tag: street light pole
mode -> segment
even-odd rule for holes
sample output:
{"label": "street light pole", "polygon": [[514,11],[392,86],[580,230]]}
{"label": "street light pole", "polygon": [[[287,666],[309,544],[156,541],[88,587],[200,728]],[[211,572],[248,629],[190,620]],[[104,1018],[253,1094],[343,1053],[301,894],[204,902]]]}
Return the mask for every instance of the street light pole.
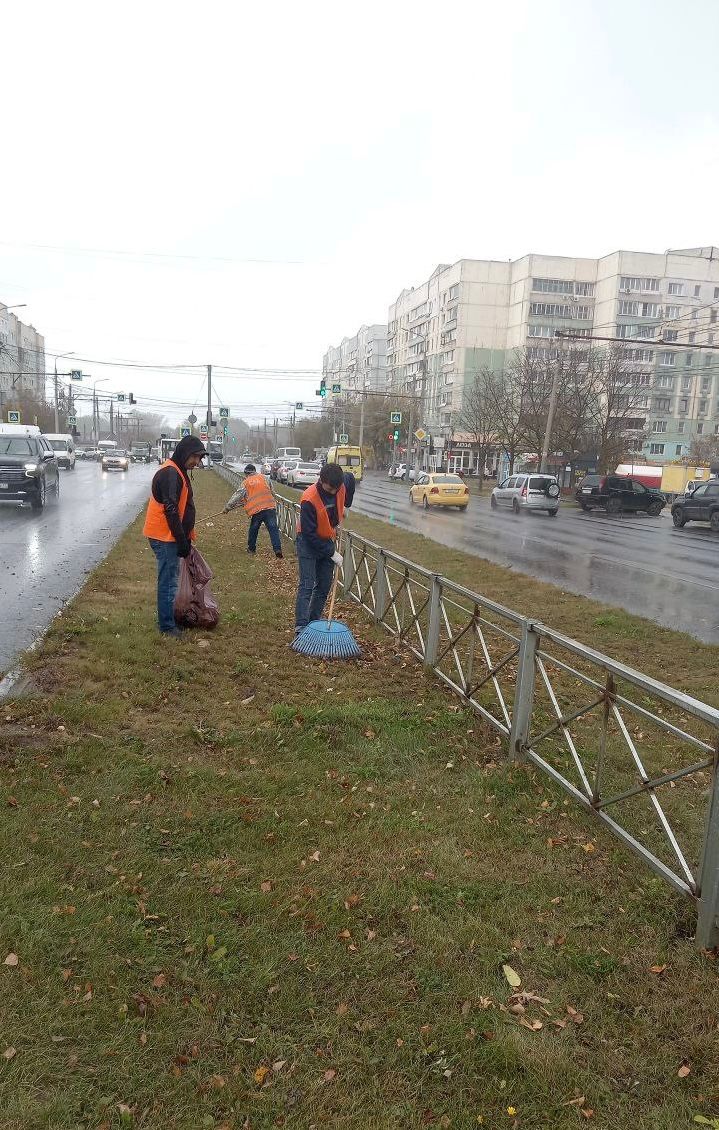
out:
{"label": "street light pole", "polygon": [[57,363],[59,359],[74,355],[74,351],[72,351],[62,355],[55,355],[54,364],[54,426],[55,434],[59,434],[58,392],[58,374]]}

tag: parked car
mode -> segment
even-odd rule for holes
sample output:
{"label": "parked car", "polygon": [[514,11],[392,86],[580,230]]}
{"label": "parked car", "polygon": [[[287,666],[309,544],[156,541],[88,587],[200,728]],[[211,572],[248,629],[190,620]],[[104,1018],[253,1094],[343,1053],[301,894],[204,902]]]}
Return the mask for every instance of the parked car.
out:
{"label": "parked car", "polygon": [[40,435],[38,427],[0,424],[0,502],[10,502],[31,507],[36,511],[42,511],[50,493],[58,500],[60,492],[60,471],[55,452],[46,439]]}
{"label": "parked car", "polygon": [[590,474],[581,481],[575,492],[575,497],[580,507],[585,511],[601,507],[609,514],[615,515],[621,512],[645,512],[652,516],[658,516],[666,504],[666,498],[661,491],[647,487],[637,479],[626,476]]}
{"label": "parked car", "polygon": [[411,504],[422,504],[426,510],[432,507],[444,507],[453,506],[465,512],[469,502],[469,489],[458,475],[439,472],[428,473],[420,472],[415,485],[410,488],[409,497]]}
{"label": "parked car", "polygon": [[299,462],[288,472],[287,479],[288,485],[294,487],[305,487],[316,483],[322,467],[319,463]]}
{"label": "parked car", "polygon": [[267,476],[271,476],[273,461],[264,458],[261,462],[261,473]]}
{"label": "parked car", "polygon": [[671,511],[674,527],[681,528],[689,521],[704,521],[709,523],[713,531],[719,532],[719,479],[713,479],[701,484],[694,489],[691,494],[675,501]]}
{"label": "parked car", "polygon": [[524,510],[545,511],[551,516],[557,516],[560,503],[560,488],[557,478],[551,475],[535,473],[524,473],[510,476],[493,488],[490,498],[491,509],[496,509],[501,506],[510,506],[516,515]]}
{"label": "parked car", "polygon": [[103,472],[108,471],[115,471],[128,472],[130,459],[128,454],[125,450],[119,449],[106,450],[102,453],[101,468]]}
{"label": "parked car", "polygon": [[277,476],[278,481],[287,484],[287,477],[290,471],[295,468],[300,461],[301,460],[292,458],[294,459],[285,459],[280,465],[278,469]]}
{"label": "parked car", "polygon": [[142,441],[136,441],[131,444],[130,453],[130,459],[132,463],[139,463],[150,464],[151,460],[151,443]]}
{"label": "parked car", "polygon": [[270,465],[270,479],[277,481],[278,477],[279,469],[283,461],[279,459],[273,459]]}
{"label": "parked car", "polygon": [[398,480],[403,481],[407,480],[414,481],[415,477],[415,468],[413,467],[408,470],[408,465],[404,462],[391,465],[388,472],[388,477]]}

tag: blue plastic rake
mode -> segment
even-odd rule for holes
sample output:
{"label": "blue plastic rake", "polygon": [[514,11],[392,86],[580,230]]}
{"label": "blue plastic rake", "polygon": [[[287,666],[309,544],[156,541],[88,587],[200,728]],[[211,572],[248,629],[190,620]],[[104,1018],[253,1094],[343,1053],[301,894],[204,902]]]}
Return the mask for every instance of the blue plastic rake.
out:
{"label": "blue plastic rake", "polygon": [[360,656],[361,651],[348,626],[341,622],[332,619],[338,580],[338,571],[335,569],[328,620],[312,621],[300,632],[291,645],[296,652],[308,657],[326,659],[352,659]]}

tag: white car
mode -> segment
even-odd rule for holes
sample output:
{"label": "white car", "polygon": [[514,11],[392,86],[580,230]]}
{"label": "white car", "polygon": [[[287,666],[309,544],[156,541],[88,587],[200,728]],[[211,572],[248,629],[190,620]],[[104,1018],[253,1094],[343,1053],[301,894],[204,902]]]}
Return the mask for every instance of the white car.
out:
{"label": "white car", "polygon": [[388,477],[401,481],[408,479],[413,482],[416,476],[415,467],[408,469],[407,463],[397,463],[390,466],[388,473]]}
{"label": "white car", "polygon": [[544,474],[523,473],[511,476],[494,487],[490,499],[492,510],[503,506],[512,508],[515,514],[519,514],[524,510],[533,510],[545,511],[551,516],[557,516],[560,502],[560,488],[556,477]]}
{"label": "white car", "polygon": [[287,479],[287,485],[294,487],[305,487],[316,483],[322,467],[319,463],[299,462],[288,472]]}
{"label": "white car", "polygon": [[111,449],[102,452],[101,465],[102,471],[116,471],[127,472],[129,468],[129,457],[127,452],[123,450]]}
{"label": "white car", "polygon": [[272,461],[268,459],[263,459],[261,463],[261,471],[263,475],[269,476],[271,472]]}
{"label": "white car", "polygon": [[282,462],[277,472],[277,480],[283,483],[287,483],[290,471],[294,469],[301,460],[295,459],[287,459]]}

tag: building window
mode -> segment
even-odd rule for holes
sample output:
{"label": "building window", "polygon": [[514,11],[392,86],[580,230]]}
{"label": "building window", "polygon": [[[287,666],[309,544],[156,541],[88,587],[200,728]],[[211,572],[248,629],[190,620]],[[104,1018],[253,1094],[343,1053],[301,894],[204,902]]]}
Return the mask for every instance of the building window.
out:
{"label": "building window", "polygon": [[673,375],[665,374],[656,374],[655,383],[656,387],[673,389],[674,385],[674,380]]}
{"label": "building window", "polygon": [[650,455],[663,455],[665,450],[665,444],[661,443],[650,443]]}
{"label": "building window", "polygon": [[698,406],[698,413],[702,415],[706,414],[707,408],[707,399],[700,399]]}
{"label": "building window", "polygon": [[532,289],[539,292],[552,293],[590,297],[594,296],[594,284],[590,282],[575,282],[568,280],[564,280],[541,278],[532,278]]}
{"label": "building window", "polygon": [[677,423],[677,431],[679,434],[683,434],[685,430],[685,422],[686,421],[682,420]]}
{"label": "building window", "polygon": [[451,301],[459,296],[459,291],[460,289],[459,284],[454,284],[450,289],[448,293],[448,300]]}
{"label": "building window", "polygon": [[619,316],[643,317],[656,318],[660,316],[660,306],[656,303],[652,303],[633,301],[620,300],[619,307]]}
{"label": "building window", "polygon": [[659,352],[659,362],[661,366],[668,367],[673,367],[675,364],[675,360],[676,354],[668,351]]}
{"label": "building window", "polygon": [[625,360],[629,362],[642,363],[650,363],[653,359],[653,351],[650,349],[626,349],[623,354]]}
{"label": "building window", "polygon": [[682,378],[682,390],[690,390],[692,383],[692,378],[686,376]]}
{"label": "building window", "polygon": [[695,285],[694,288],[694,296],[699,298],[701,289],[700,285]]}
{"label": "building window", "polygon": [[592,318],[592,308],[587,306],[574,306],[570,304],[548,303],[535,302],[530,304],[530,316],[542,316],[568,318],[575,318],[579,320],[586,320]]}
{"label": "building window", "polygon": [[684,398],[680,400],[679,408],[680,412],[686,413],[688,410],[688,398]]}
{"label": "building window", "polygon": [[693,331],[688,334],[688,342],[692,345],[695,341],[695,332]]}
{"label": "building window", "polygon": [[684,284],[680,282],[670,282],[668,285],[668,294],[675,296],[684,296]]}
{"label": "building window", "polygon": [[663,397],[661,398],[655,398],[654,403],[654,410],[658,411],[667,412],[671,411],[671,402],[670,398]]}
{"label": "building window", "polygon": [[680,307],[676,305],[668,305],[665,309],[665,318],[668,320],[672,320],[678,318],[680,314]]}
{"label": "building window", "polygon": [[710,324],[715,324],[717,320],[717,311],[714,307],[710,311]]}
{"label": "building window", "polygon": [[528,337],[536,337],[549,338],[553,336],[554,332],[552,327],[539,324],[533,324],[528,327]]}
{"label": "building window", "polygon": [[697,435],[702,435],[704,430],[704,426],[703,422],[699,422],[696,429]]}
{"label": "building window", "polygon": [[684,363],[686,367],[690,367],[692,364],[692,358],[693,356],[691,352],[685,354],[685,358]]}
{"label": "building window", "polygon": [[621,338],[626,339],[636,338],[646,340],[654,339],[656,326],[649,324],[617,324],[616,329],[616,335]]}
{"label": "building window", "polygon": [[590,282],[574,282],[574,294],[578,296],[587,297],[592,297],[594,294],[594,284]]}
{"label": "building window", "polygon": [[714,300],[719,299],[719,287],[714,287]]}
{"label": "building window", "polygon": [[631,277],[621,277],[620,286],[621,290],[647,292],[659,292],[659,278]]}
{"label": "building window", "polygon": [[675,450],[675,456],[681,456],[683,451],[683,445],[681,444],[677,444]]}
{"label": "building window", "polygon": [[665,342],[674,342],[678,341],[678,331],[674,330],[664,330],[662,335]]}
{"label": "building window", "polygon": [[651,429],[653,433],[665,433],[667,430],[667,420],[657,420],[653,421]]}
{"label": "building window", "polygon": [[696,320],[697,318],[697,310],[696,308],[691,310],[690,317],[691,320]]}

